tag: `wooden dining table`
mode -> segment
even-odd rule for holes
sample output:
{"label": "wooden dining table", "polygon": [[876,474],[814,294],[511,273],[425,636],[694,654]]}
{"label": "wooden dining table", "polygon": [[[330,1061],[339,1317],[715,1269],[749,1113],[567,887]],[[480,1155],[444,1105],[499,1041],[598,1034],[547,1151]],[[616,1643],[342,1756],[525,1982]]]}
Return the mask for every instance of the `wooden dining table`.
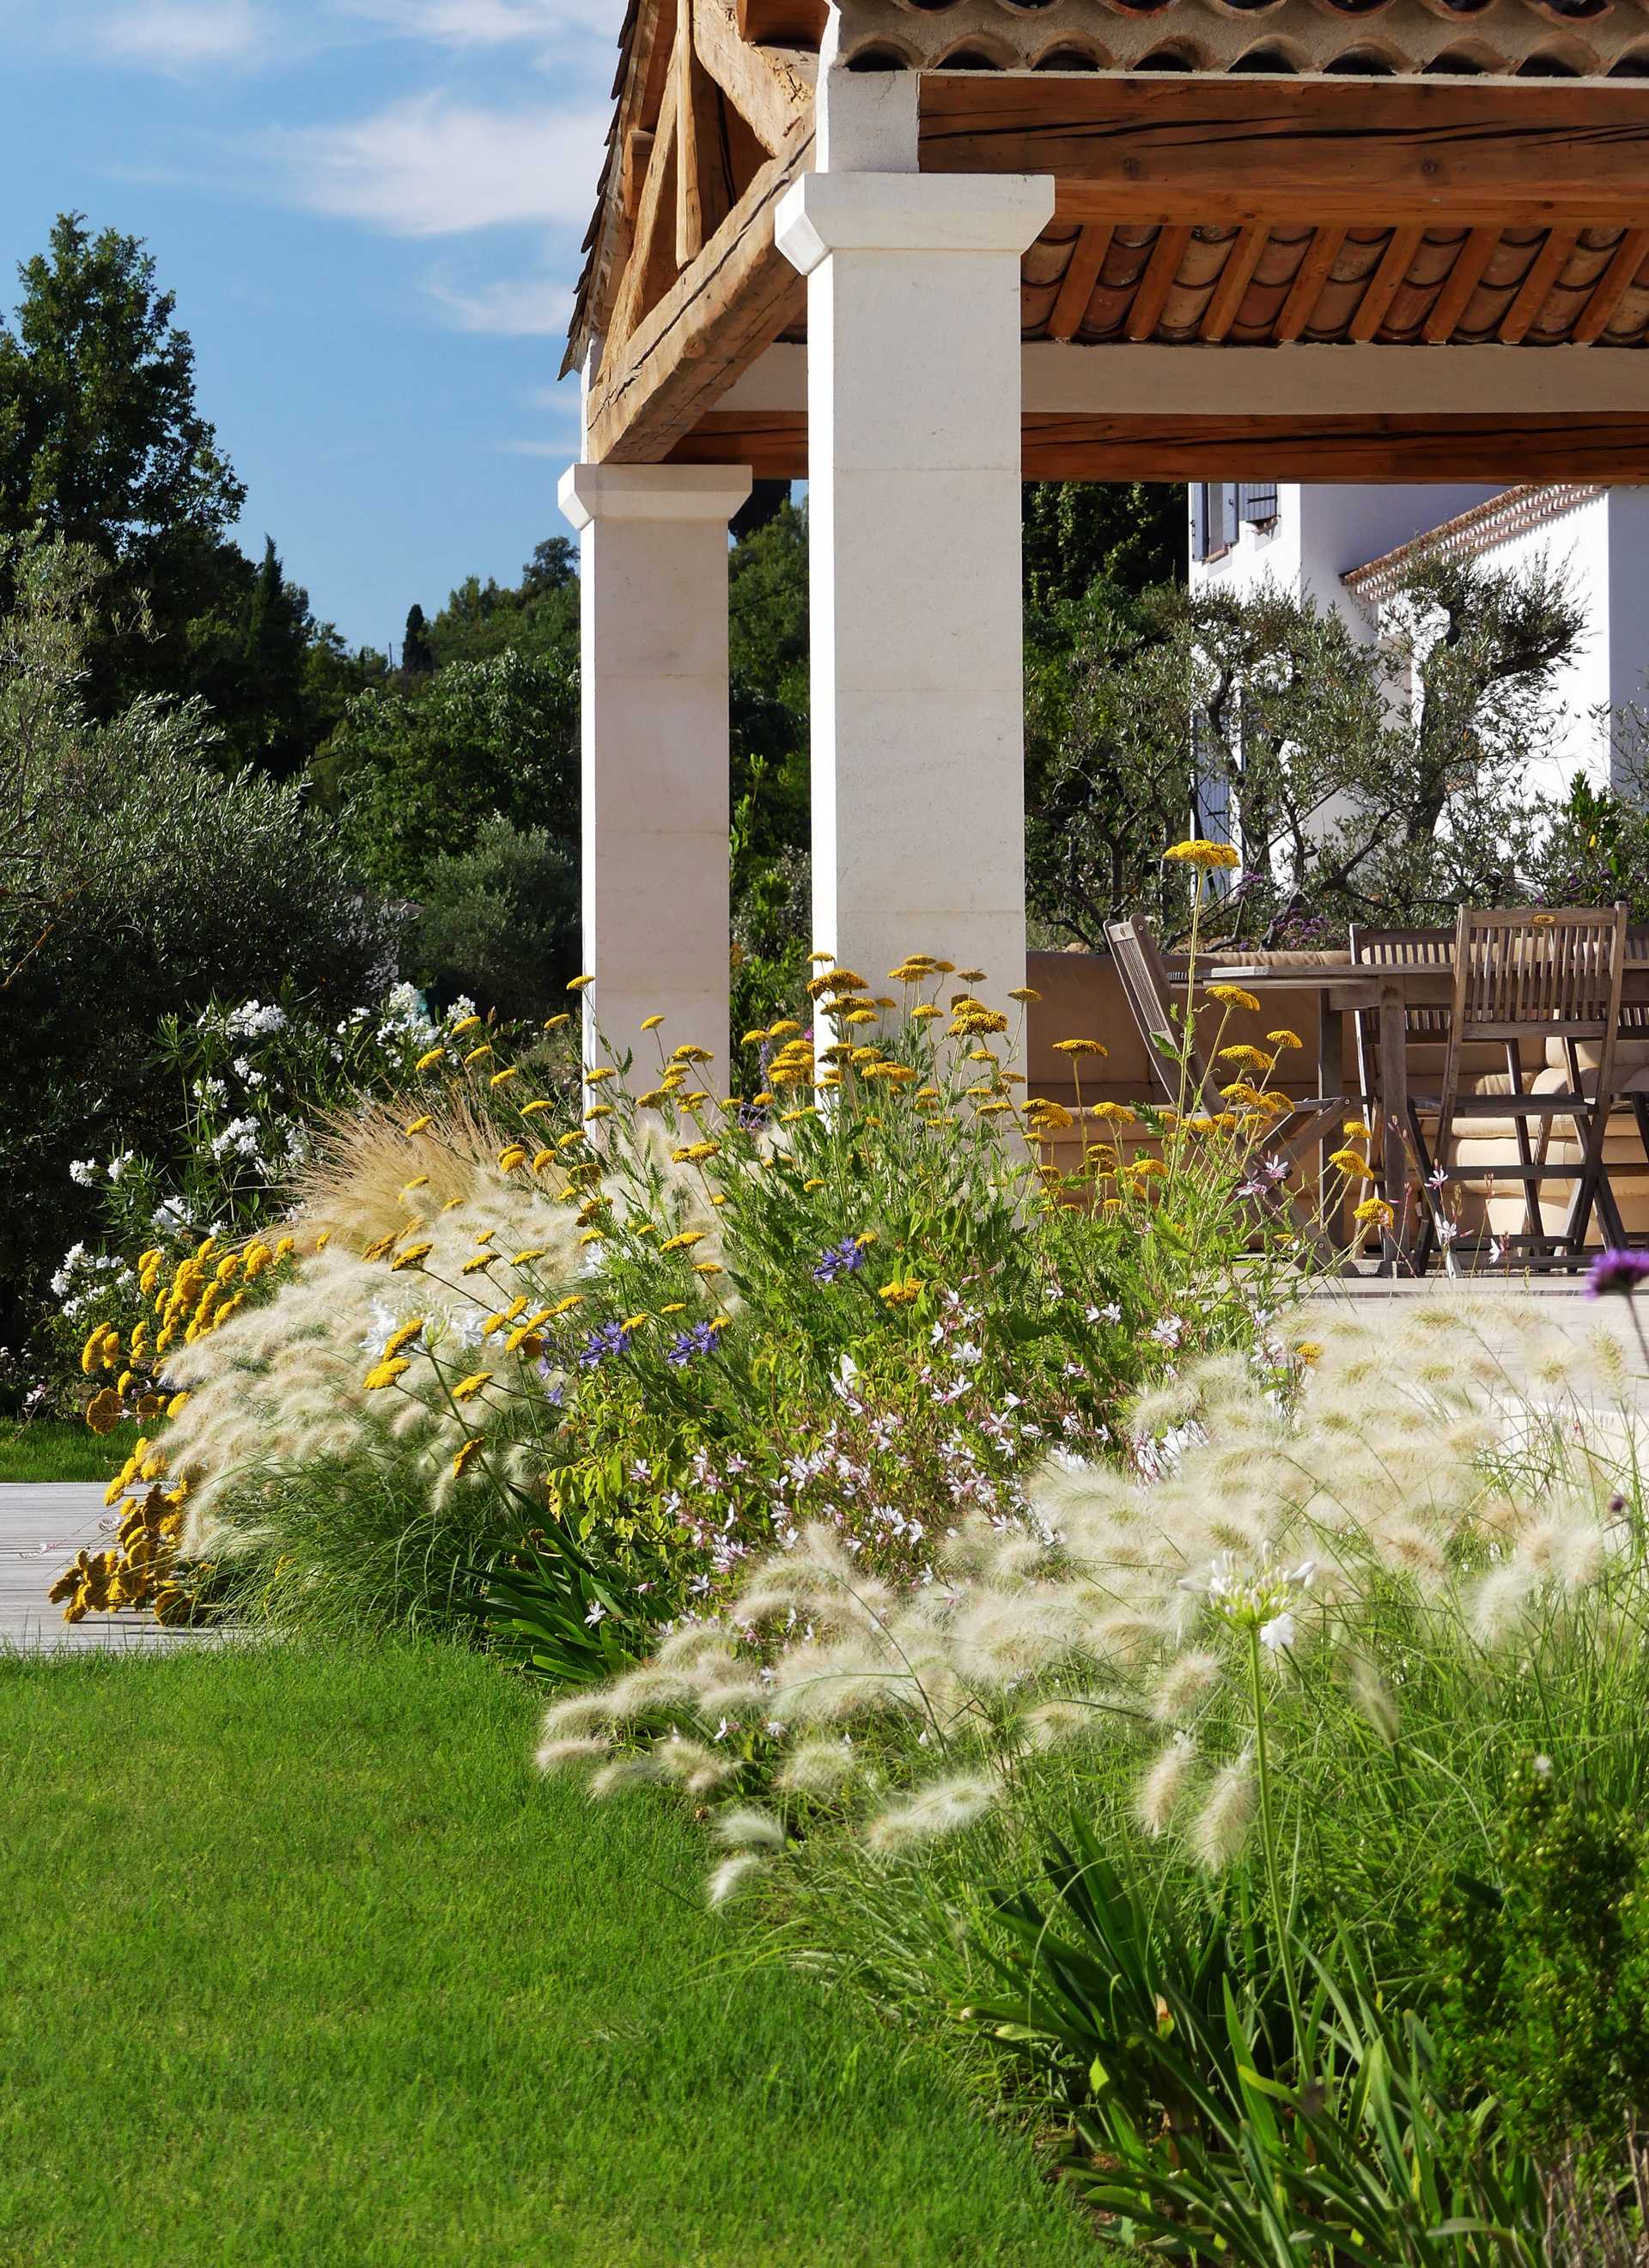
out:
{"label": "wooden dining table", "polygon": [[[1241,958],[1229,954],[1197,958],[1196,990],[1216,983],[1238,983],[1263,999],[1267,994],[1314,991],[1321,998],[1316,1094],[1325,1098],[1341,1094],[1360,1108],[1357,1079],[1347,1077],[1346,1018],[1354,1012],[1378,1012],[1377,1049],[1383,1108],[1380,1132],[1384,1185],[1396,1214],[1392,1228],[1382,1235],[1381,1273],[1400,1274],[1411,1270],[1412,1226],[1405,1198],[1413,1181],[1413,1161],[1409,1136],[1408,1013],[1412,1008],[1452,1007],[1455,993],[1453,960],[1429,966],[1356,964],[1348,952],[1277,952]],[[1629,931],[1622,991],[1622,1007],[1649,1008],[1649,931]],[[1170,977],[1182,989],[1186,983],[1187,959],[1182,954],[1168,957]]]}

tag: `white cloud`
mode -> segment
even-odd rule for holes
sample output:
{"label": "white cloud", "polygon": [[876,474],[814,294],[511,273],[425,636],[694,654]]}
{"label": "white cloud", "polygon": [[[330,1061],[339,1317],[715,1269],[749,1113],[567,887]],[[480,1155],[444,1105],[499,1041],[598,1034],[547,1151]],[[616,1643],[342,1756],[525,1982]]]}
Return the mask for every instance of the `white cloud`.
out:
{"label": "white cloud", "polygon": [[593,35],[609,50],[617,39],[622,11],[613,0],[346,0],[350,12],[378,23],[405,36],[431,40],[456,47],[484,47],[530,42],[539,44]]}
{"label": "white cloud", "polygon": [[102,51],[116,59],[162,70],[184,71],[207,65],[250,63],[263,53],[270,43],[274,28],[251,0],[137,0],[103,17],[92,34]]}
{"label": "white cloud", "polygon": [[548,277],[498,279],[475,289],[463,289],[441,281],[428,285],[431,295],[453,317],[459,328],[468,332],[504,336],[562,336],[566,333],[575,296],[567,283]]}
{"label": "white cloud", "polygon": [[428,238],[525,222],[584,224],[593,200],[607,123],[605,107],[563,109],[538,104],[508,110],[461,104],[431,94],[400,101],[369,117],[335,127],[274,129],[261,136],[262,150],[283,174],[288,193],[313,210],[361,220],[398,235]]}

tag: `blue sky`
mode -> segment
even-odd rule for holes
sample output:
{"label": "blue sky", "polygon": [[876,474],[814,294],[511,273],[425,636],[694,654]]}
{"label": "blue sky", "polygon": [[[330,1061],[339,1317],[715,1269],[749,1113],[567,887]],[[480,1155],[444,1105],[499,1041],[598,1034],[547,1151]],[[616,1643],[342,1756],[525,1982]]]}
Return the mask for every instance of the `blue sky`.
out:
{"label": "blue sky", "polygon": [[593,200],[622,0],[0,0],[0,300],[11,309],[17,262],[44,247],[55,214],[68,208],[146,239],[196,349],[200,402],[249,491],[241,541],[255,551],[273,534],[290,572],[352,644],[396,642],[413,599],[432,612],[467,572],[512,580],[538,540],[567,531],[554,501],[559,471],[576,452],[577,387],[556,383],[584,231]]}

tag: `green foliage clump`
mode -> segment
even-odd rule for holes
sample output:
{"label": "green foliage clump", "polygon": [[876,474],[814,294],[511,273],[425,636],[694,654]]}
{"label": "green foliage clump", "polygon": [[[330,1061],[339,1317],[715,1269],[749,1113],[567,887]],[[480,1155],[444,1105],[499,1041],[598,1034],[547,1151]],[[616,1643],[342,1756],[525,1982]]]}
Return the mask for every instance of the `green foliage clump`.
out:
{"label": "green foliage clump", "polygon": [[469,852],[495,814],[523,835],[543,829],[569,844],[578,841],[579,795],[578,679],[558,661],[506,650],[487,659],[454,662],[429,675],[369,688],[353,698],[316,768],[318,782],[341,812],[340,832],[364,870],[381,887],[416,900],[424,890],[440,858]]}
{"label": "green foliage clump", "polygon": [[0,961],[11,1069],[0,1108],[0,1314],[7,1334],[26,1328],[53,1266],[91,1225],[93,1199],[70,1178],[74,1161],[132,1151],[168,1157],[177,1139],[176,1089],[160,1045],[166,1019],[194,1016],[210,998],[269,999],[289,986],[335,1019],[382,991],[393,973],[399,921],[364,884],[332,828],[298,792],[248,771],[223,777],[215,733],[200,706],[142,700],[105,723],[88,717],[81,696],[85,646],[104,583],[90,555],[62,545],[30,545],[10,556],[18,600],[0,628],[0,773],[12,823],[0,854]]}
{"label": "green foliage clump", "polygon": [[407,947],[407,962],[430,996],[444,1004],[460,997],[488,1001],[505,1018],[540,1015],[575,970],[578,945],[578,873],[574,851],[564,838],[542,830],[522,831],[500,814],[483,821],[470,849],[438,857],[429,870]]}

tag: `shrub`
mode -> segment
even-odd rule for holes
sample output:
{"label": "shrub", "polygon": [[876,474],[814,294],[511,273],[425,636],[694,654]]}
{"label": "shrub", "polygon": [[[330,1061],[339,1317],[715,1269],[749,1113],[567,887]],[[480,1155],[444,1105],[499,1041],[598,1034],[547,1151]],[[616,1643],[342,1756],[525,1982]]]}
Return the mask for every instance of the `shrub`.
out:
{"label": "shrub", "polygon": [[422,887],[417,919],[409,939],[408,960],[429,993],[439,1001],[482,998],[506,1019],[541,1015],[576,968],[579,910],[578,865],[568,843],[542,831],[523,832],[497,814],[481,828],[472,848],[436,858]]}
{"label": "shrub", "polygon": [[212,767],[216,740],[201,709],[143,701],[106,725],[87,720],[77,693],[85,612],[96,578],[65,547],[38,547],[21,555],[19,606],[0,630],[0,755],[7,806],[17,817],[4,852],[5,890],[0,896],[0,976],[5,983],[9,1072],[0,1106],[0,1328],[10,1336],[33,1322],[51,1267],[94,1223],[94,1200],[70,1179],[71,1160],[133,1150],[164,1158],[173,1153],[175,1087],[159,1042],[166,1019],[191,1017],[212,997],[272,998],[284,984],[335,1018],[381,990],[393,975],[396,923],[363,887],[328,828],[293,791],[246,773],[226,779]]}
{"label": "shrub", "polygon": [[[660,1043],[656,1084],[637,1095],[600,1065],[581,1120],[558,1091],[455,1025],[442,1056],[453,1076],[445,1101],[335,1115],[300,1172],[291,1259],[247,1289],[232,1250],[144,1256],[139,1366],[131,1364],[130,1307],[101,1316],[126,1348],[94,1358],[99,1374],[127,1365],[127,1395],[188,1393],[164,1440],[169,1470],[191,1476],[190,1551],[319,1571],[307,1544],[278,1514],[281,1490],[313,1469],[394,1463],[438,1506],[474,1492],[499,1506],[517,1543],[563,1537],[609,1588],[592,1600],[554,1550],[518,1553],[507,1617],[523,1617],[522,1584],[548,1566],[554,1621],[575,1594],[627,1653],[646,1646],[659,1616],[703,1611],[727,1592],[748,1556],[822,1516],[872,1580],[913,1583],[966,1506],[1022,1522],[1021,1468],[1049,1437],[1097,1450],[1136,1385],[1195,1350],[1259,1347],[1269,1376],[1288,1366],[1263,1319],[1285,1295],[1300,1233],[1255,1194],[1248,1167],[1276,1114],[1263,1087],[1217,1120],[1156,1116],[1152,1157],[1093,1144],[1071,1174],[1026,1151],[1072,1131],[1072,1114],[1015,1091],[1009,1018],[961,993],[948,1018],[933,1002],[946,972],[921,956],[900,971],[908,1013],[874,1009],[852,971],[816,977],[817,1041],[788,1019],[760,1035],[768,1087],[725,1105],[695,1085],[705,1049]],[[1253,1244],[1240,1281],[1228,1263]],[[281,1595],[302,1602],[301,1572]]]}

